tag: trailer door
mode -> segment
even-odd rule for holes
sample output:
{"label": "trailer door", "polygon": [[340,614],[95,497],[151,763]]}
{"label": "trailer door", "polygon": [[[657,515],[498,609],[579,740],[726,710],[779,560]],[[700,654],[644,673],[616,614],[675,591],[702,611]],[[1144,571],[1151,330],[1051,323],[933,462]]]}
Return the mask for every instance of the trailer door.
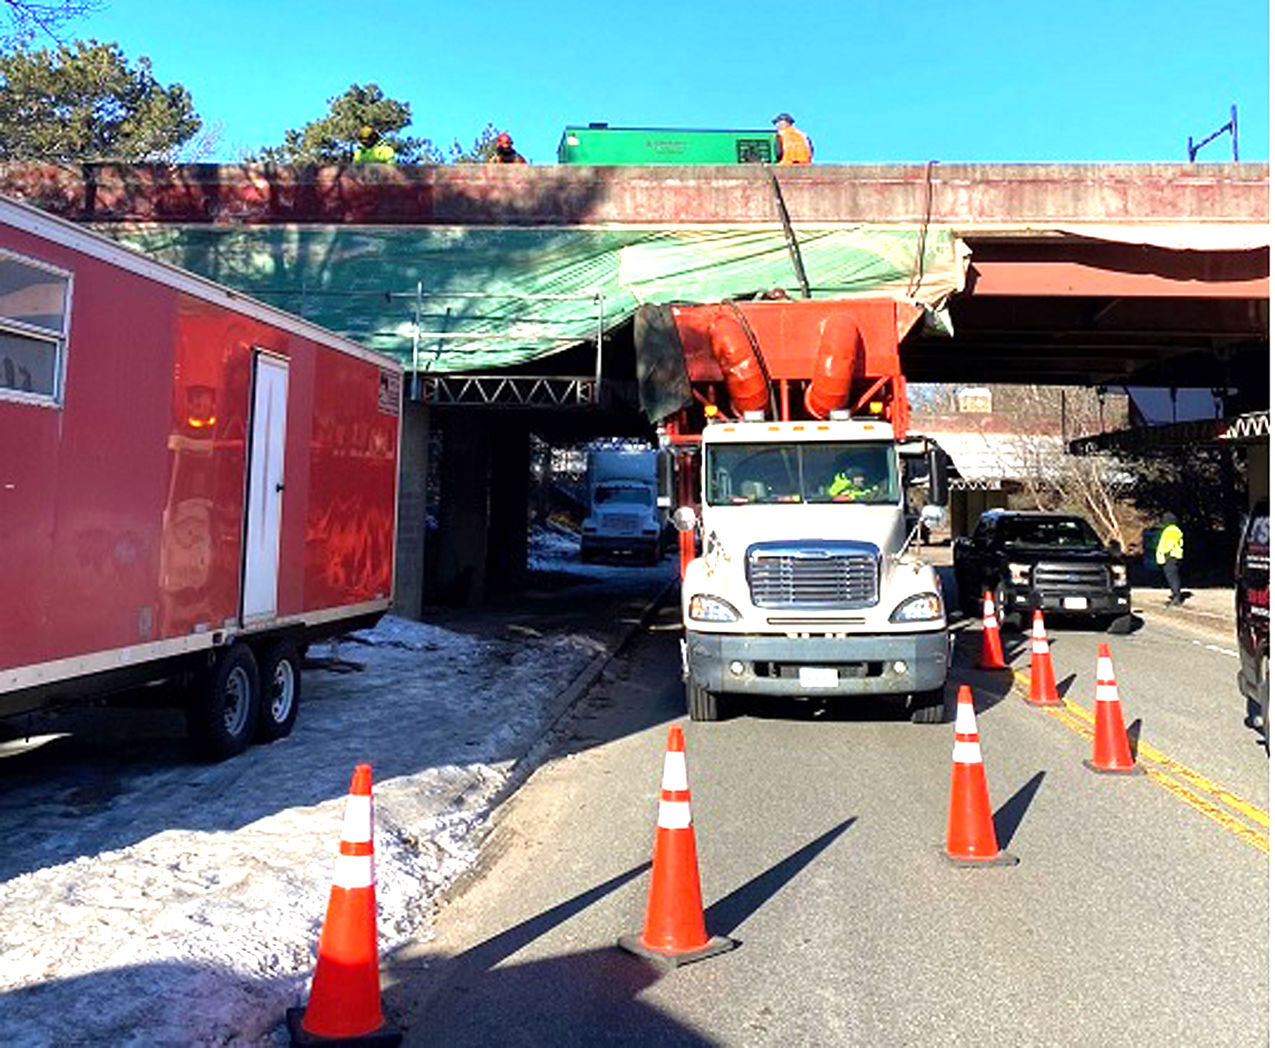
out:
{"label": "trailer door", "polygon": [[285,359],[258,352],[254,361],[253,401],[246,515],[242,615],[244,621],[273,617],[276,612],[283,491],[288,379],[288,363]]}

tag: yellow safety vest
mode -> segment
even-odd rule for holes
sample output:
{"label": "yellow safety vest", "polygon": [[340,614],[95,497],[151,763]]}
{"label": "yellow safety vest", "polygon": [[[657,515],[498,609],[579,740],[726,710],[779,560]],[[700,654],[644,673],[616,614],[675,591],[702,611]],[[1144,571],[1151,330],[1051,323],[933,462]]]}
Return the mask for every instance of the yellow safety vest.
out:
{"label": "yellow safety vest", "polygon": [[395,160],[394,150],[388,143],[379,142],[372,147],[358,146],[354,153],[353,162],[357,164],[372,163],[394,164]]}
{"label": "yellow safety vest", "polygon": [[1183,531],[1175,524],[1168,524],[1162,530],[1158,541],[1155,555],[1157,564],[1163,565],[1168,557],[1180,560],[1183,556]]}

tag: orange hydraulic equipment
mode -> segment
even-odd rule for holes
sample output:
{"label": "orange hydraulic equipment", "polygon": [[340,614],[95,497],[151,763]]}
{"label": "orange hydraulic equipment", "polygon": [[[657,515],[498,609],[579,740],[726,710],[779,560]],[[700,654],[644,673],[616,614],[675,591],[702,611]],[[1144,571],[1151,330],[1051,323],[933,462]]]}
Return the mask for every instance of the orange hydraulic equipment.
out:
{"label": "orange hydraulic equipment", "polygon": [[[897,440],[906,437],[909,419],[906,383],[899,364],[898,339],[919,319],[920,309],[890,299],[810,300],[774,300],[671,306],[670,313],[680,344],[693,402],[662,421],[666,443],[678,454],[678,497],[682,505],[695,501],[694,467],[701,429],[710,420],[757,418],[779,421],[824,420],[832,416],[889,423]],[[694,554],[693,535],[681,533],[683,569]]]}

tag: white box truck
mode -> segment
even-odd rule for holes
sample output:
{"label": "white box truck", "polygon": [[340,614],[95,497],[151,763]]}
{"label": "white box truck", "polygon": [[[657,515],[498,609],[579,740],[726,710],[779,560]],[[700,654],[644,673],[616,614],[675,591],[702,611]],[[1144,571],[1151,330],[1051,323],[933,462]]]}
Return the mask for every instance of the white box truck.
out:
{"label": "white box truck", "polygon": [[649,564],[657,564],[661,556],[665,514],[657,503],[657,451],[594,450],[589,453],[587,476],[589,511],[582,525],[581,540],[581,558],[587,561],[599,556],[632,555]]}

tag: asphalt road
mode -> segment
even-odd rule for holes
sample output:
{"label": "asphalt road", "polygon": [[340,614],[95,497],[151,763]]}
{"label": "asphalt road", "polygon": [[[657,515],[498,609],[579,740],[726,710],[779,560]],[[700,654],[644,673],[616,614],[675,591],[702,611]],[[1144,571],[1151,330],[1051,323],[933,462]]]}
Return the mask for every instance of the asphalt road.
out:
{"label": "asphalt road", "polygon": [[[884,706],[755,705],[718,724],[687,724],[678,670],[677,611],[671,608],[611,665],[564,729],[554,758],[503,809],[480,874],[440,913],[431,939],[387,959],[386,1009],[404,1025],[408,1044],[985,1045],[1266,1044],[1268,1024],[1267,756],[1241,720],[1233,642],[1149,618],[1130,636],[1108,637],[1081,629],[1051,630],[1055,671],[1069,706],[1048,712],[1022,704],[1028,653],[1021,637],[1005,637],[1022,678],[967,669],[979,636],[961,631],[952,681],[973,684],[998,839],[1022,861],[1015,867],[955,870],[940,856],[948,801],[953,726],[913,726]],[[666,727],[685,722],[694,817],[708,929],[741,942],[731,953],[665,973],[614,948],[616,936],[641,930]],[[1147,776],[1097,776],[1085,768],[1098,641],[1111,643],[1123,709]]]}

